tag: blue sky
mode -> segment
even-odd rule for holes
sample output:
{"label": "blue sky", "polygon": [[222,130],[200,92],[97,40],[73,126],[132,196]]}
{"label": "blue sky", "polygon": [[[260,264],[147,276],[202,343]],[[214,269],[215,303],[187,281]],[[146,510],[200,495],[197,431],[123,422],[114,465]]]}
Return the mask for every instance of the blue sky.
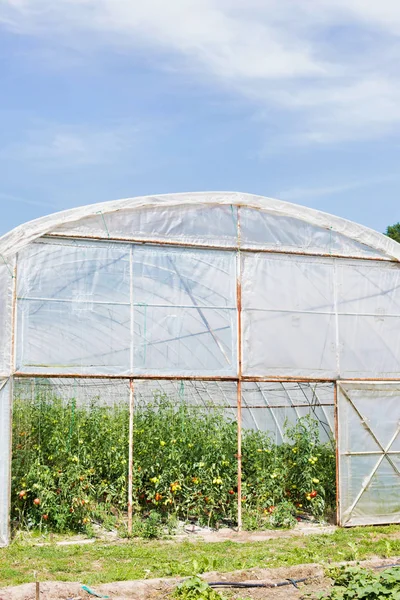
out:
{"label": "blue sky", "polygon": [[0,0],[0,234],[27,220],[78,205],[145,194],[205,190],[245,191],[287,200],[343,216],[381,231],[400,218],[400,77],[400,2],[394,0],[163,0]]}

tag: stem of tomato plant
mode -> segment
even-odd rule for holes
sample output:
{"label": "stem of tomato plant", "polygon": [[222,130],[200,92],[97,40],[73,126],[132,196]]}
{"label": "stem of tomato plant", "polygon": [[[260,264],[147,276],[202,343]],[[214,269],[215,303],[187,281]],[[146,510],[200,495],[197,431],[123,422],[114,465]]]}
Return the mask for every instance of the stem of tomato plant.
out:
{"label": "stem of tomato plant", "polygon": [[129,456],[128,463],[129,461],[128,480],[128,534],[132,536],[132,519],[133,497],[133,424],[134,402],[134,380],[130,378],[130,387],[129,410]]}

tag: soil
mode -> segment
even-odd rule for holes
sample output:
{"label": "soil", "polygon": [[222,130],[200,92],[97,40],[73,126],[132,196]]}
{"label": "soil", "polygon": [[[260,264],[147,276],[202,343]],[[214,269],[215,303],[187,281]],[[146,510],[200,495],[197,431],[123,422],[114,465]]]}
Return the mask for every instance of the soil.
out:
{"label": "soil", "polygon": [[[225,527],[217,530],[209,528],[182,524],[174,535],[168,536],[163,540],[167,543],[174,543],[182,541],[202,541],[210,543],[215,542],[233,541],[241,543],[249,542],[262,541],[279,538],[301,537],[302,536],[322,534],[331,534],[338,528],[333,525],[323,525],[315,523],[301,522],[291,529],[282,529],[258,531],[238,531],[232,528]],[[82,545],[94,543],[99,540],[107,542],[117,543],[124,543],[130,541],[126,538],[122,538],[118,536],[118,532],[112,531],[107,531],[98,527],[94,538],[87,538],[81,535],[76,535],[60,541],[42,542],[36,542],[34,546],[44,546],[52,543],[63,546],[80,544]]]}
{"label": "soil", "polygon": [[[330,581],[325,575],[322,565],[310,564],[286,568],[266,569],[254,569],[223,574],[215,572],[202,575],[207,582],[244,582],[273,584],[291,579],[297,579],[308,578],[306,582],[298,584],[298,589],[291,584],[284,587],[274,588],[248,588],[244,589],[224,588],[223,593],[225,597],[230,599],[241,598],[257,600],[265,599],[272,600],[299,600],[306,594],[315,594],[320,591],[329,589]],[[97,585],[94,590],[98,595],[109,596],[110,600],[167,600],[174,588],[181,578],[174,578],[162,579],[154,579],[119,582]],[[84,591],[80,583],[58,582],[40,583],[40,600],[94,600],[95,597]],[[0,589],[0,600],[35,600],[35,584],[26,584],[18,586]],[[358,563],[363,566],[370,567],[400,562],[400,558],[382,559],[378,558]]]}

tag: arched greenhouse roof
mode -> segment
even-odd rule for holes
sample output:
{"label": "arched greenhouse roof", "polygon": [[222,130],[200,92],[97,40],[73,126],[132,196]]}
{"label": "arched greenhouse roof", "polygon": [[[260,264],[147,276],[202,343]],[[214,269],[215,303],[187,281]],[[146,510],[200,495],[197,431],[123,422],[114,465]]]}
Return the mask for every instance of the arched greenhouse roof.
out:
{"label": "arched greenhouse roof", "polygon": [[[311,254],[325,254],[386,259],[400,261],[400,245],[386,236],[366,227],[336,216],[302,206],[270,198],[238,192],[196,192],[136,197],[88,205],[56,213],[31,221],[19,226],[0,238],[0,254],[6,262],[27,244],[44,235],[87,237],[97,239],[145,240],[167,242],[182,241],[189,244],[248,248],[262,248],[292,252],[296,249]],[[237,206],[243,210],[243,217],[240,221],[240,238],[237,237]],[[187,223],[192,224],[187,231]]]}

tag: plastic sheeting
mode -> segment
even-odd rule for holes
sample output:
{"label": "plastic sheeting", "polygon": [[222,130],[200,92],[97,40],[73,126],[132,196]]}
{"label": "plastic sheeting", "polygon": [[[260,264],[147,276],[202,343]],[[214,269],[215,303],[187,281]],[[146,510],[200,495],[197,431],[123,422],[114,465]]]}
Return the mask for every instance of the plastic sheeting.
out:
{"label": "plastic sheeting", "polygon": [[108,239],[114,236],[132,240],[139,234],[140,239],[154,240],[156,235],[167,241],[183,241],[200,244],[209,243],[218,246],[227,246],[235,239],[234,227],[235,213],[242,208],[256,211],[244,215],[243,243],[258,247],[265,244],[267,248],[276,247],[279,243],[285,250],[314,252],[361,256],[371,253],[400,261],[400,249],[398,244],[389,238],[361,225],[315,210],[274,199],[249,194],[232,192],[200,192],[131,198],[81,207],[44,217],[18,227],[0,239],[0,255],[4,257],[11,256],[36,239],[50,233],[88,237],[93,236]]}
{"label": "plastic sheeting", "polygon": [[0,256],[0,376],[5,375],[9,375],[11,370],[11,348],[12,326],[12,321],[11,317],[12,309],[13,271],[13,264],[10,262],[4,263]]}
{"label": "plastic sheeting", "polygon": [[398,377],[400,372],[400,268],[398,264],[372,261],[251,253],[242,252],[242,271],[243,371],[246,376],[264,376],[328,378],[385,378]]}
{"label": "plastic sheeting", "polygon": [[[201,375],[238,376],[237,308],[236,287],[238,275],[236,252],[97,242],[44,240],[30,245],[18,255],[16,368],[18,372],[111,375]],[[318,378],[322,379],[392,377],[400,372],[400,265],[385,262],[263,253],[241,252],[243,371],[244,376]],[[10,308],[12,277],[4,270],[7,281],[8,312]],[[3,331],[10,340],[10,321]],[[5,357],[10,355],[10,345],[4,344]]]}
{"label": "plastic sheeting", "polygon": [[10,452],[11,438],[11,425],[10,421],[11,409],[11,385],[10,380],[0,380],[0,546],[4,546],[8,544],[9,540],[9,512],[10,506],[9,502],[10,498],[10,467],[11,456]]}
{"label": "plastic sheeting", "polygon": [[338,387],[338,416],[339,430],[338,441],[339,463],[339,492],[340,524],[348,526],[393,523],[400,522],[400,383],[356,383],[342,382]]}
{"label": "plastic sheeting", "polygon": [[45,242],[33,244],[19,254],[17,299],[17,370],[21,372],[88,374],[106,375],[142,373],[178,374],[235,374],[237,370],[236,277],[236,259],[234,253],[204,250],[140,247],[122,244]]}
{"label": "plastic sheeting", "polygon": [[310,254],[327,254],[363,257],[383,257],[385,254],[353,239],[334,231],[332,227],[324,228],[292,216],[271,214],[268,210],[257,210],[249,208],[240,208],[241,249],[264,249],[284,251],[289,253],[301,251]]}
{"label": "plastic sheeting", "polygon": [[275,256],[267,254],[249,254],[243,253],[242,287],[243,331],[243,373],[248,376],[306,376],[336,379],[337,375],[336,339],[334,307],[333,260],[293,256]]}
{"label": "plastic sheeting", "polygon": [[276,444],[287,441],[285,434],[286,428],[294,426],[298,419],[309,415],[318,422],[320,439],[322,443],[330,441],[334,438],[334,383],[267,382],[242,382],[242,425],[244,429],[252,429],[269,433]]}
{"label": "plastic sheeting", "polygon": [[342,262],[337,260],[337,283],[338,336],[340,343],[340,374],[342,378],[398,378],[400,371],[400,269],[398,265],[359,261]]}

